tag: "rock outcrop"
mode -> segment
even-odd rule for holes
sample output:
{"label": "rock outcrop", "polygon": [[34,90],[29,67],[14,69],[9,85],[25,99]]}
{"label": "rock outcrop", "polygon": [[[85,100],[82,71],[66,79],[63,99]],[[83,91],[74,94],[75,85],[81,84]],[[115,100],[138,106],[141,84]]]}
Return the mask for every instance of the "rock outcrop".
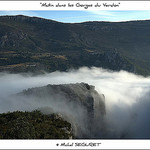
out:
{"label": "rock outcrop", "polygon": [[49,85],[42,87],[34,88],[26,90],[22,91],[24,92],[17,94],[20,96],[27,97],[33,99],[38,103],[40,103],[39,108],[42,107],[41,111],[44,113],[50,113],[52,112],[57,113],[61,113],[64,118],[68,120],[72,124],[74,131],[75,137],[78,138],[95,138],[95,136],[102,134],[103,130],[99,125],[99,129],[98,134],[95,130],[96,123],[97,124],[103,124],[104,122],[105,110],[105,106],[104,97],[102,93],[101,95],[95,90],[95,86],[89,85],[85,83],[78,83],[74,84],[70,84],[54,85]]}

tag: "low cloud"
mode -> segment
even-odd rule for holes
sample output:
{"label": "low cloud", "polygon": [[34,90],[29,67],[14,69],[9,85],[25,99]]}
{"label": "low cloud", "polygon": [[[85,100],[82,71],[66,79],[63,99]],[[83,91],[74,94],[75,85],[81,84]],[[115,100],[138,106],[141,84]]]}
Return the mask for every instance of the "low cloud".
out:
{"label": "low cloud", "polygon": [[[150,120],[149,116],[150,112],[150,77],[145,77],[126,72],[127,71],[114,72],[102,69],[103,68],[88,68],[84,67],[77,70],[71,70],[68,72],[59,72],[47,73],[42,75],[34,76],[27,75],[15,74],[0,73],[0,113],[11,111],[20,110],[28,110],[30,111],[38,108],[48,106],[45,99],[45,103],[39,102],[34,101],[34,99],[30,100],[22,99],[14,99],[12,95],[20,92],[25,89],[36,87],[44,86],[48,84],[65,84],[81,82],[85,82],[91,85],[94,85],[96,89],[100,94],[104,94],[105,98],[106,112],[105,120],[106,126],[106,133],[104,137],[98,137],[101,138],[150,138]],[[71,109],[68,109],[66,112],[71,114]],[[55,101],[51,106],[56,107]],[[72,104],[69,108],[73,108]],[[85,113],[83,109],[83,114]],[[56,105],[59,106],[59,103]],[[79,108],[81,112],[81,108]],[[101,124],[101,122],[98,123]]]}

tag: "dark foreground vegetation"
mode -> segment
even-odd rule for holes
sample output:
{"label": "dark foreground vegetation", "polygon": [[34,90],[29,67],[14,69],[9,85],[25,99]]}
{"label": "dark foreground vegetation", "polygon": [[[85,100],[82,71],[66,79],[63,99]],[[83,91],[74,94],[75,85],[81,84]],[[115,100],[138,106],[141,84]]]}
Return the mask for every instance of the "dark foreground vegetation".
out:
{"label": "dark foreground vegetation", "polygon": [[71,124],[61,118],[61,116],[57,114],[46,115],[41,113],[42,112],[35,110],[37,111],[29,112],[20,112],[22,111],[11,112],[0,114],[0,139],[69,139],[73,137],[72,128],[71,129]]}

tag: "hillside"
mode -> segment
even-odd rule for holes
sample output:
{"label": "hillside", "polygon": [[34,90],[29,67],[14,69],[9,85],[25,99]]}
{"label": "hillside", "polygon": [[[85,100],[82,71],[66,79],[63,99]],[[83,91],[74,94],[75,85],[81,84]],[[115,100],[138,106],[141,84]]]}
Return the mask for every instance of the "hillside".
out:
{"label": "hillside", "polygon": [[150,46],[150,21],[113,22],[88,22],[71,24],[67,23],[62,23],[51,20],[41,18],[33,17],[29,17],[20,15],[18,16],[0,16],[0,71],[21,72],[29,72],[27,71],[38,72],[43,70],[50,72],[58,70],[65,71],[71,68],[77,68],[82,66],[86,66],[90,67],[93,66],[106,68],[114,70],[125,70],[136,73],[144,75],[150,75],[150,50],[149,52]]}
{"label": "hillside", "polygon": [[69,139],[73,137],[73,135],[71,125],[70,123],[64,120],[57,114],[45,115],[41,113],[42,112],[35,110],[37,111],[27,112],[23,112],[19,111],[11,112],[0,114],[0,139]]}

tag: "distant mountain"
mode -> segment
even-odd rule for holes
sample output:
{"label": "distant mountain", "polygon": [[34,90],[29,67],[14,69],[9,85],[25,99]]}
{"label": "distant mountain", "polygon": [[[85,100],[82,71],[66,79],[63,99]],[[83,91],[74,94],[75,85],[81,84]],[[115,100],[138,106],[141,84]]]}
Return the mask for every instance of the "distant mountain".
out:
{"label": "distant mountain", "polygon": [[7,71],[17,72],[38,71],[43,70],[51,72],[58,70],[65,71],[71,68],[77,68],[83,66],[93,66],[106,68],[114,70],[125,70],[136,73],[144,75],[150,75],[150,32],[150,20],[141,21],[119,22],[95,22],[73,23],[63,23],[36,17],[29,17],[20,15],[18,16],[1,16],[0,19],[0,71],[9,70]]}

